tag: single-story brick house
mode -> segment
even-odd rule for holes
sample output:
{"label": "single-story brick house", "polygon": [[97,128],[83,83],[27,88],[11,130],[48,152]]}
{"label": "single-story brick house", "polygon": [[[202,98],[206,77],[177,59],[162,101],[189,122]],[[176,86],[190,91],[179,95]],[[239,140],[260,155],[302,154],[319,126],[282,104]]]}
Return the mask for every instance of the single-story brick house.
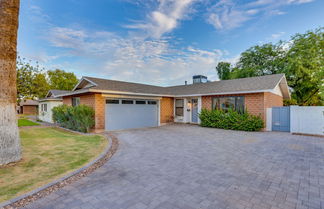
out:
{"label": "single-story brick house", "polygon": [[194,76],[193,84],[165,87],[156,86],[90,77],[83,77],[71,92],[59,95],[63,98],[63,103],[69,105],[85,104],[91,107],[95,110],[95,130],[115,130],[131,128],[152,127],[171,122],[194,123],[200,123],[198,115],[202,108],[211,109],[215,108],[224,109],[233,108],[239,110],[247,110],[250,114],[259,115],[266,121],[266,108],[274,106],[282,106],[284,98],[291,98],[284,73],[264,76],[220,81],[208,82],[206,77],[202,76]]}
{"label": "single-story brick house", "polygon": [[27,100],[22,100],[17,107],[17,110],[18,114],[35,115],[37,115],[38,109],[38,101],[33,100],[29,99],[25,99]]}
{"label": "single-story brick house", "polygon": [[52,108],[63,104],[63,98],[57,95],[69,93],[71,91],[57,90],[49,90],[45,98],[41,99],[38,100],[39,104],[38,105],[38,118],[43,121],[51,123],[53,122],[52,117]]}

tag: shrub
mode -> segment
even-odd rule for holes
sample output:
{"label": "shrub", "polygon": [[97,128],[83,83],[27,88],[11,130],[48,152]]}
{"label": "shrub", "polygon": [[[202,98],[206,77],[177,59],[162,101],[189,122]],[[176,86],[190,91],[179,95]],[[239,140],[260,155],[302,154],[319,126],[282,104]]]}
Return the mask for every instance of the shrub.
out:
{"label": "shrub", "polygon": [[206,127],[210,127],[217,128],[234,130],[251,131],[257,131],[261,130],[264,126],[264,123],[261,117],[252,115],[247,112],[243,113],[239,113],[230,109],[227,113],[221,110],[209,110],[203,109],[200,114],[199,116],[201,121],[201,126]]}
{"label": "shrub", "polygon": [[81,105],[73,107],[65,105],[61,105],[56,107],[52,108],[53,114],[53,121],[66,128],[82,132],[89,132],[92,127],[93,127],[95,123],[94,118],[94,111],[92,108],[85,105]]}

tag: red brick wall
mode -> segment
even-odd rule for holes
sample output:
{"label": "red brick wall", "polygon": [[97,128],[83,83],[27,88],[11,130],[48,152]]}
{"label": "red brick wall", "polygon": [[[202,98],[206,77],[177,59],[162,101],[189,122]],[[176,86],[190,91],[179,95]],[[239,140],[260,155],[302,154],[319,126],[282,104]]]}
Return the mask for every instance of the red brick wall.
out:
{"label": "red brick wall", "polygon": [[[104,129],[105,127],[105,99],[101,94],[97,93],[86,93],[88,94],[77,95],[74,97],[80,97],[80,104],[86,105],[91,107],[94,109],[95,113],[95,129]],[[72,96],[65,96],[67,97],[63,97],[63,104],[65,104],[71,106],[72,104]]]}
{"label": "red brick wall", "polygon": [[267,108],[275,106],[283,106],[283,98],[280,96],[272,93],[266,92],[264,93],[259,93],[236,95],[223,95],[207,96],[203,96],[202,99],[202,108],[209,109],[209,111],[212,107],[212,97],[231,96],[245,96],[245,107],[249,113],[250,113],[254,115],[259,115],[264,119],[262,120],[266,121],[266,108]]}
{"label": "red brick wall", "polygon": [[259,116],[260,115],[265,122],[265,117],[264,100],[264,93],[257,93],[255,94],[248,94],[244,95],[245,97],[245,108],[247,109],[248,113]]}
{"label": "red brick wall", "polygon": [[39,106],[28,105],[24,105],[23,107],[23,111],[22,113],[24,114],[31,115],[35,115],[39,112],[37,111],[38,109],[37,107]]}
{"label": "red brick wall", "polygon": [[169,97],[163,97],[160,101],[160,123],[164,123],[173,122],[174,112],[174,99]]}
{"label": "red brick wall", "polygon": [[212,108],[212,97],[215,97],[213,96],[202,96],[202,109],[204,109],[211,110]]}
{"label": "red brick wall", "polygon": [[265,107],[267,108],[275,106],[283,106],[283,100],[282,96],[277,95],[272,93],[266,92],[265,94],[264,92],[265,103]]}
{"label": "red brick wall", "polygon": [[72,99],[71,98],[73,97],[69,96],[65,96],[67,97],[63,97],[63,104],[70,106],[72,105]]}
{"label": "red brick wall", "polygon": [[95,100],[95,113],[96,127],[94,128],[99,129],[105,129],[105,98],[100,94],[95,94],[94,100]]}

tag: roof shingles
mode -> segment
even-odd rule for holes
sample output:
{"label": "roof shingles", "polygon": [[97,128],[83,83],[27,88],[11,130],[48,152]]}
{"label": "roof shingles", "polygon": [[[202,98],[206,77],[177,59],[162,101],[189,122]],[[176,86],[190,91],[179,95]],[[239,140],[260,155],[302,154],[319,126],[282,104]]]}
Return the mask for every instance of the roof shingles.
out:
{"label": "roof shingles", "polygon": [[251,92],[257,92],[269,90],[274,89],[276,86],[284,76],[284,74],[273,74],[275,75],[270,75],[229,80],[216,81],[212,82],[177,86],[163,87],[143,84],[120,81],[89,77],[83,77],[97,84],[98,85],[90,88],[92,89],[108,91],[124,92],[135,93],[152,94],[163,95],[172,95],[176,96],[185,95],[196,95],[228,93]]}

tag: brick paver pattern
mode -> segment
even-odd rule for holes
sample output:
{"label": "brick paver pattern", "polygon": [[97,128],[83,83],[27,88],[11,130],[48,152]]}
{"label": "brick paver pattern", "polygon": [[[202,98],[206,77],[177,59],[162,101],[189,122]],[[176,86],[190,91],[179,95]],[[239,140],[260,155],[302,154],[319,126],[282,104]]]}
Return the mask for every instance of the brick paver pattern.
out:
{"label": "brick paver pattern", "polygon": [[293,135],[288,133],[272,132],[260,132],[254,133],[207,128],[191,125],[168,125],[163,127],[121,131],[115,133],[119,140],[119,149],[109,162],[88,176],[54,193],[27,206],[27,208],[73,208],[146,209],[206,209],[249,209],[324,209],[324,138]]}

